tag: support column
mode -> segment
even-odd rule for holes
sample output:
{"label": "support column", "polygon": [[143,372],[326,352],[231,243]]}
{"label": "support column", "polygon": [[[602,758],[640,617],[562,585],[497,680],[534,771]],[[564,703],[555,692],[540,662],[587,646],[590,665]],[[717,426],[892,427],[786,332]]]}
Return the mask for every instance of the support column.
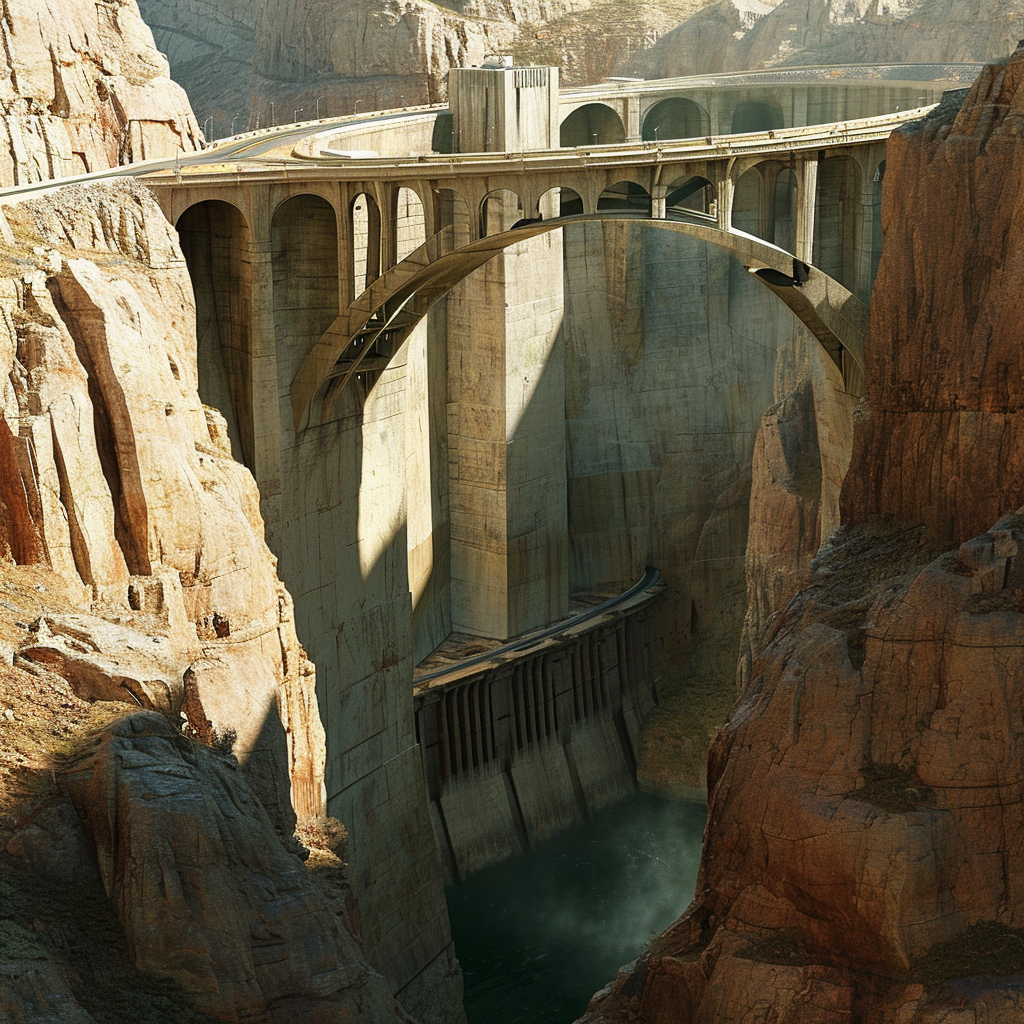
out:
{"label": "support column", "polygon": [[797,212],[796,243],[796,251],[794,255],[803,262],[813,263],[813,247],[815,212],[817,192],[818,157],[807,157],[800,162],[798,175],[799,185],[799,192]]}
{"label": "support column", "polygon": [[268,239],[250,242],[248,255],[252,286],[251,313],[251,392],[254,447],[253,475],[259,488],[261,512],[265,523],[267,544],[276,552],[280,550],[281,511],[281,448],[276,337],[273,299],[272,242]]}
{"label": "support column", "polygon": [[626,102],[625,133],[625,141],[630,143],[639,142],[641,138],[641,122],[640,95],[635,95],[627,98]]}
{"label": "support column", "polygon": [[665,219],[667,214],[666,202],[668,191],[668,187],[664,185],[655,185],[652,189],[652,206],[651,215],[652,219]]}
{"label": "support column", "polygon": [[568,613],[568,565],[564,401],[564,350],[560,331],[562,311],[562,239],[553,232],[509,248],[467,279],[448,299],[448,439],[450,483],[452,629],[501,640],[547,624]]}

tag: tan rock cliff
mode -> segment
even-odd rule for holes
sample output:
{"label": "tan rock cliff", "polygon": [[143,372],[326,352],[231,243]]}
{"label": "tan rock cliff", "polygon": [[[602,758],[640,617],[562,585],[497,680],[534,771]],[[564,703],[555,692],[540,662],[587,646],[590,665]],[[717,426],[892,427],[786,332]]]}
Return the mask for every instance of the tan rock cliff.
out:
{"label": "tan rock cliff", "polygon": [[157,50],[134,1],[86,3],[81,0],[7,0],[0,29],[5,52],[0,68],[0,187],[95,170],[199,147],[202,136],[183,90],[169,79],[167,61]]}
{"label": "tan rock cliff", "polygon": [[[324,813],[324,737],[316,706],[313,670],[295,636],[291,604],[263,538],[257,490],[248,470],[232,460],[223,417],[198,400],[192,290],[177,239],[146,190],[123,180],[114,184],[71,187],[6,210],[7,241],[0,248],[6,270],[0,288],[0,480],[0,712],[4,730],[0,771],[6,773],[0,820],[15,899],[54,875],[63,887],[101,884],[117,909],[132,964],[175,980],[220,1019],[261,1021],[400,1020],[383,981],[369,969],[340,918],[346,904],[320,892],[296,855],[295,817],[314,822]],[[87,1021],[81,959],[60,960],[61,945],[45,920],[30,942],[0,913],[0,960],[11,963],[0,1006],[25,1018]],[[89,710],[94,706],[136,710],[153,710],[110,726],[61,778],[63,751],[81,750],[81,730],[112,716]],[[69,795],[87,829],[76,846],[70,826],[60,794]],[[50,976],[71,977],[66,992]],[[71,841],[66,858],[53,852]],[[30,900],[28,913],[47,915]]]}
{"label": "tan rock cliff", "polygon": [[1013,48],[1021,34],[1024,5],[1017,0],[908,0],[895,3],[861,0],[717,0],[662,37],[650,49],[619,65],[621,70],[654,78],[785,65],[800,66],[851,63],[909,63],[989,61]]}
{"label": "tan rock cliff", "polygon": [[696,898],[685,915],[593,1002],[585,1022],[692,1022],[769,1021],[781,1024],[916,1024],[1018,1021],[1024,1009],[1013,975],[1024,968],[1020,950],[1024,919],[1022,786],[1024,603],[1020,514],[991,523],[1024,500],[1013,458],[1019,446],[1013,381],[1022,378],[1012,338],[1018,295],[1019,102],[1024,53],[985,71],[960,110],[948,108],[891,140],[886,178],[886,241],[875,294],[866,371],[867,401],[855,426],[854,456],[842,490],[845,526],[811,565],[806,585],[761,638],[746,688],[709,755],[709,821]]}

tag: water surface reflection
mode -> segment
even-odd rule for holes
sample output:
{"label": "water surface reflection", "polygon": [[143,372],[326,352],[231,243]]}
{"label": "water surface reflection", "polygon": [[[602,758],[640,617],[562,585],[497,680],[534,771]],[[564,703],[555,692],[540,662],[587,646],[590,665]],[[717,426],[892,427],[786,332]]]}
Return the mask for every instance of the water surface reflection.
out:
{"label": "water surface reflection", "polygon": [[670,802],[637,792],[625,801],[522,855],[471,876],[467,881],[446,890],[456,950],[464,971],[468,1024],[571,1024],[583,1011],[591,995],[614,977],[618,967],[636,957],[650,937],[673,921],[693,898],[706,810],[701,804]]}

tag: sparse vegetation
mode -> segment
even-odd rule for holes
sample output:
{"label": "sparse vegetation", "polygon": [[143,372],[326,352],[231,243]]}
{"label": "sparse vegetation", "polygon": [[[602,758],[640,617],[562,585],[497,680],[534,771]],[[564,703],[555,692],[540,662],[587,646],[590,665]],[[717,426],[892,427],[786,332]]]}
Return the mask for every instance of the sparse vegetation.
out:
{"label": "sparse vegetation", "polygon": [[863,786],[850,792],[848,796],[852,799],[868,803],[892,813],[905,813],[913,810],[921,801],[921,784],[914,770],[901,767],[894,764],[881,764],[870,762],[862,768],[861,773],[865,780]]}
{"label": "sparse vegetation", "polygon": [[763,962],[791,966],[804,966],[815,961],[808,948],[803,933],[799,928],[782,928],[774,931],[755,945],[747,954],[749,958]]}
{"label": "sparse vegetation", "polygon": [[934,985],[955,978],[979,975],[1006,975],[1024,972],[1024,929],[1016,929],[993,922],[982,922],[973,925],[954,938],[936,945],[911,965],[911,974],[914,981],[926,985]]}

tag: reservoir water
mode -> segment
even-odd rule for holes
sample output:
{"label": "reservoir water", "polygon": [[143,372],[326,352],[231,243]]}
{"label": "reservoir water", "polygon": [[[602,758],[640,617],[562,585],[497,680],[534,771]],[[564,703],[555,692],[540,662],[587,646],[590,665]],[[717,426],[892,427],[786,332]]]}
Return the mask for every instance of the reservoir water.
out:
{"label": "reservoir water", "polygon": [[650,937],[671,924],[693,899],[706,811],[702,804],[665,801],[636,791],[633,796],[520,856],[479,872],[446,891],[453,936],[465,981],[465,1005],[469,1024],[569,1024],[582,1014],[592,994],[614,978],[619,967],[638,956]]}

